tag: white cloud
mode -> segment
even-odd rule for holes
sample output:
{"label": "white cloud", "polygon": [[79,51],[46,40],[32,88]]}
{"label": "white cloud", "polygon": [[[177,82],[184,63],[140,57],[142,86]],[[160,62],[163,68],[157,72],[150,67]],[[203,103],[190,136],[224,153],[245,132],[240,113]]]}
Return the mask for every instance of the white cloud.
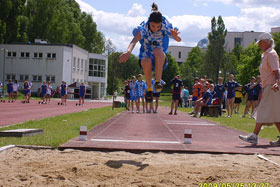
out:
{"label": "white cloud", "polygon": [[[198,0],[193,3],[203,3],[208,5],[212,2],[221,2],[240,6],[240,15],[234,16],[223,17],[226,27],[228,31],[259,31],[257,32],[269,31],[272,26],[280,26],[280,10],[279,5],[276,5],[276,0],[239,0],[235,1],[231,0]],[[76,0],[79,4],[82,10],[93,15],[93,19],[97,24],[98,30],[104,33],[105,37],[112,40],[113,44],[116,46],[118,51],[125,51],[132,38],[132,30],[142,22],[147,20],[146,13],[141,4],[134,3],[129,11],[125,14],[106,12],[95,9],[81,0]],[[212,17],[208,16],[190,15],[179,15],[166,18],[175,26],[179,28],[181,39],[182,37],[182,42],[178,43],[171,40],[169,45],[176,45],[195,46],[200,39],[207,37],[208,33],[211,29],[211,21]],[[133,50],[134,54],[138,54],[139,45]],[[242,3],[245,6],[241,6]],[[274,5],[276,6],[269,6]]]}
{"label": "white cloud", "polygon": [[144,16],[146,12],[146,10],[144,10],[141,4],[135,3],[134,3],[131,9],[128,11],[127,16],[135,17],[140,16]]}

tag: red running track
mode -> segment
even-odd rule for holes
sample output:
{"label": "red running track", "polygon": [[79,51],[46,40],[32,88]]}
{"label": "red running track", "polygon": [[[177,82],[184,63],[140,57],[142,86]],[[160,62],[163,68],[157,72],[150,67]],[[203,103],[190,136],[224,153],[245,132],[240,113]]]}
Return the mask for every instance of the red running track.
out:
{"label": "red running track", "polygon": [[[126,111],[115,117],[103,124],[89,131],[87,137],[87,141],[79,141],[79,137],[76,137],[60,147],[62,149],[70,148],[74,149],[95,150],[103,150],[148,151],[194,152],[218,153],[249,154],[259,153],[263,154],[280,155],[280,147],[271,147],[268,140],[260,138],[258,146],[252,146],[249,144],[240,140],[238,136],[245,133],[235,130],[198,118],[194,118],[182,112],[178,112],[180,115],[168,115],[169,109],[161,107],[158,114],[141,114],[131,113]],[[185,129],[192,129],[192,144],[184,144],[184,133]]]}
{"label": "red running track", "polygon": [[16,124],[31,120],[36,120],[60,115],[68,113],[80,112],[81,111],[87,110],[91,108],[98,108],[112,105],[112,103],[108,102],[102,102],[96,101],[85,102],[85,106],[76,106],[77,101],[72,101],[68,100],[66,106],[64,105],[57,105],[60,100],[56,100],[52,99],[50,104],[38,104],[39,101],[35,100],[31,100],[31,102],[30,103],[22,104],[21,101],[17,101],[14,103],[8,103],[7,101],[4,103],[0,103],[0,127],[5,126]]}

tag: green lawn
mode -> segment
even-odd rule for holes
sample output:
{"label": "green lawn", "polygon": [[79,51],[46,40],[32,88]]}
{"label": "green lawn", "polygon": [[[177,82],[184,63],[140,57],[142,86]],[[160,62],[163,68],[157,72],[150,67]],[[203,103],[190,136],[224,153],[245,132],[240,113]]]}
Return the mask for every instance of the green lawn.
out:
{"label": "green lawn", "polygon": [[[240,107],[239,114],[235,114],[230,118],[225,117],[226,113],[223,114],[223,116],[217,118],[213,117],[207,117],[203,116],[202,119],[205,119],[225,126],[242,131],[250,133],[254,130],[255,124],[256,123],[254,119],[250,119],[248,114],[245,119],[240,117],[243,114],[245,106],[245,103],[242,103]],[[279,136],[279,132],[275,125],[271,126],[264,126],[264,127],[261,131],[259,136],[265,138],[269,140],[274,140]],[[160,106],[163,106],[170,107],[171,103],[171,94],[164,94],[164,95],[160,97],[161,103],[160,101]],[[190,108],[179,108],[179,110],[184,112],[187,113],[192,111],[192,109]]]}
{"label": "green lawn", "polygon": [[80,130],[80,126],[87,126],[89,130],[96,126],[105,122],[109,119],[115,116],[119,113],[125,109],[123,108],[116,108],[112,111],[112,107],[103,107],[105,108],[91,109],[83,112],[67,114],[55,117],[48,118],[41,120],[29,121],[22,124],[18,124],[13,126],[1,128],[0,131],[13,129],[24,128],[40,128],[44,129],[44,134],[31,137],[14,138],[12,137],[4,137],[0,138],[0,147],[3,146],[12,144],[15,145],[36,145],[57,147],[63,144],[77,136],[79,136]]}

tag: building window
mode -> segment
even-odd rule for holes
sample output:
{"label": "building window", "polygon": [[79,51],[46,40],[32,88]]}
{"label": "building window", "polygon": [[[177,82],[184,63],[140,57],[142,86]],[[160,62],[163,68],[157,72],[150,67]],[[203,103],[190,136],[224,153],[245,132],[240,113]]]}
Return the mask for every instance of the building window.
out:
{"label": "building window", "polygon": [[28,82],[29,78],[29,75],[20,75],[20,81],[24,81],[27,80]]}
{"label": "building window", "polygon": [[16,52],[8,51],[7,53],[7,57],[11,58],[15,58],[16,56]]}
{"label": "building window", "polygon": [[52,58],[55,59],[56,59],[56,53],[52,53]]}
{"label": "building window", "polygon": [[81,69],[83,69],[83,59],[81,59]]}
{"label": "building window", "polygon": [[238,45],[236,44],[243,45],[241,44],[242,42],[242,38],[234,38],[234,46]]}
{"label": "building window", "polygon": [[78,57],[77,66],[78,71],[80,67],[80,59]]}
{"label": "building window", "polygon": [[43,58],[43,53],[39,53],[39,58]]}
{"label": "building window", "polygon": [[42,82],[42,76],[40,75],[33,75],[33,82]]}
{"label": "building window", "polygon": [[47,53],[47,58],[51,58],[51,53]]}
{"label": "building window", "polygon": [[48,82],[55,83],[55,76],[46,76],[46,81]]}
{"label": "building window", "polygon": [[6,76],[6,80],[10,80],[14,81],[16,79],[16,75],[14,74],[7,74]]}
{"label": "building window", "polygon": [[89,62],[89,76],[100,77],[105,77],[105,60],[97,59],[90,59]]}
{"label": "building window", "polygon": [[181,52],[179,52],[178,57],[180,60],[181,56]]}
{"label": "building window", "polygon": [[21,52],[21,53],[20,57],[23,58],[29,58],[30,57],[30,53],[28,52]]}
{"label": "building window", "polygon": [[38,58],[38,53],[34,53],[34,58]]}

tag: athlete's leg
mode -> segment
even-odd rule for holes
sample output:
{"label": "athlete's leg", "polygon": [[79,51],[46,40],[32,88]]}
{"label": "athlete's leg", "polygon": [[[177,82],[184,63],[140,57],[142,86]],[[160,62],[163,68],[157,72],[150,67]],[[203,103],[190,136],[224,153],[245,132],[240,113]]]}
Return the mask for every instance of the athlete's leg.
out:
{"label": "athlete's leg", "polygon": [[154,52],[155,64],[155,76],[156,80],[161,80],[162,76],[163,66],[165,62],[165,57],[166,59],[164,52],[159,48],[155,48],[153,52]]}
{"label": "athlete's leg", "polygon": [[146,80],[146,81],[148,88],[152,88],[152,59],[148,58],[143,58],[141,61],[141,63],[144,73]]}

